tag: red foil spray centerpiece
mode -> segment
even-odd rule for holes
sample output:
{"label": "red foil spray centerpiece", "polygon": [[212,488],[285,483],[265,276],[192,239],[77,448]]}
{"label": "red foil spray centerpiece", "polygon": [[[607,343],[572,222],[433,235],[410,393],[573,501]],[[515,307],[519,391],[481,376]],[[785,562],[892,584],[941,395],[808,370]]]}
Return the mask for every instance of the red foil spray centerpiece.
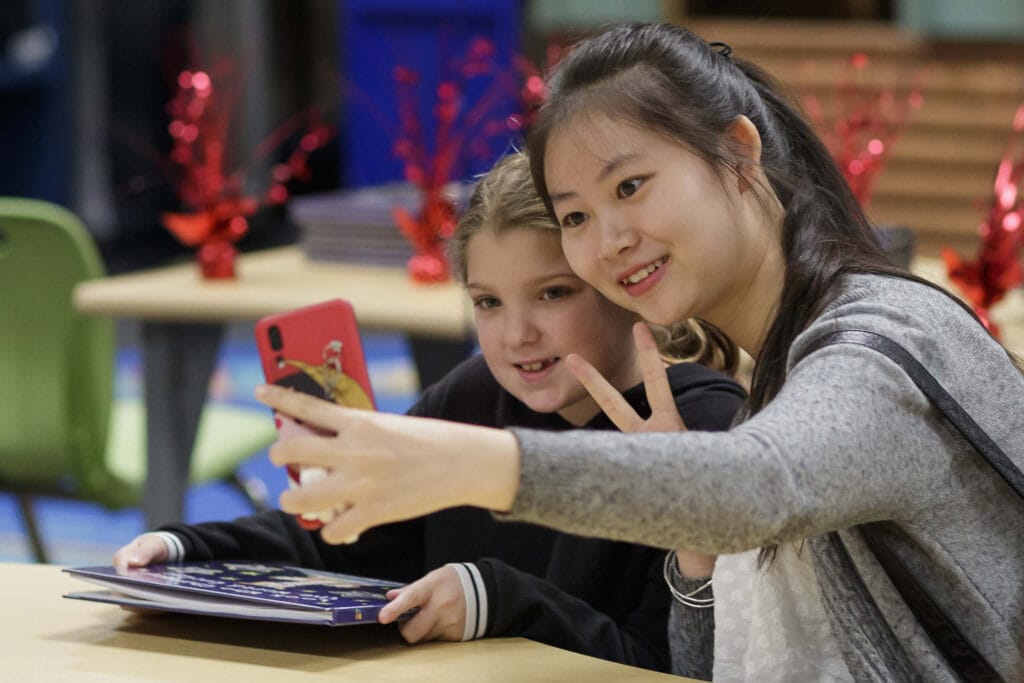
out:
{"label": "red foil spray centerpiece", "polygon": [[923,105],[923,96],[918,88],[901,91],[895,88],[869,86],[863,83],[860,75],[868,66],[870,59],[866,53],[855,53],[848,61],[846,73],[837,84],[828,112],[817,97],[810,95],[803,97],[804,107],[861,205],[867,207],[871,199],[875,181],[887,162],[893,144],[906,127],[910,111]]}
{"label": "red foil spray centerpiece", "polygon": [[1010,289],[1024,281],[1020,259],[1022,241],[1021,226],[1024,210],[1020,192],[1021,181],[1024,176],[1024,104],[1016,110],[1010,142],[998,166],[989,207],[985,216],[978,228],[981,243],[977,256],[972,260],[963,259],[955,250],[947,247],[941,253],[950,279],[956,285],[992,334],[999,338],[999,328],[989,317],[989,308],[999,302]]}
{"label": "red foil spray centerpiece", "polygon": [[[479,36],[471,41],[466,52],[440,81],[433,94],[433,126],[429,133],[419,114],[418,100],[419,72],[408,66],[397,66],[393,72],[398,104],[399,130],[392,152],[402,161],[405,179],[418,188],[422,201],[417,215],[403,207],[393,207],[392,214],[397,226],[416,251],[406,264],[411,277],[418,282],[441,282],[450,279],[450,269],[444,250],[445,241],[452,235],[457,219],[456,199],[451,189],[460,172],[463,155],[485,156],[491,154],[488,142],[497,136],[520,131],[528,122],[526,118],[544,96],[543,81],[526,60],[517,60],[516,68],[511,70],[500,68],[495,61],[495,47],[491,41]],[[495,116],[494,109],[509,92],[516,94],[525,114],[514,113],[507,116]],[[467,101],[465,94],[468,81],[480,78],[490,79],[482,95],[472,102]],[[520,85],[516,70],[522,72],[526,84]]]}
{"label": "red foil spray centerpiece", "polygon": [[[230,130],[238,94],[232,62],[222,59],[210,70],[188,70],[178,73],[176,95],[166,106],[171,119],[168,130],[173,140],[169,160],[177,193],[189,212],[168,212],[161,215],[162,224],[183,244],[197,248],[197,259],[203,278],[222,279],[235,277],[236,242],[248,232],[248,219],[261,208],[285,203],[289,196],[288,183],[293,180],[308,180],[310,173],[308,162],[309,154],[325,144],[334,134],[333,127],[320,122],[315,109],[292,118],[269,135],[256,147],[247,165],[231,168],[226,161]],[[270,178],[259,191],[246,190],[250,167],[264,160],[301,131],[300,140],[285,161],[272,166]]]}

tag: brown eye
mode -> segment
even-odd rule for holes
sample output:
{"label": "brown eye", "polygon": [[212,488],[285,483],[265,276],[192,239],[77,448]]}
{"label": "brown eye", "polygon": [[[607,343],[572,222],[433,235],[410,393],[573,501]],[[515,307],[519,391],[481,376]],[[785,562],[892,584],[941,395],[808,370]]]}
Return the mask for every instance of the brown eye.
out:
{"label": "brown eye", "polygon": [[545,289],[542,293],[541,298],[546,301],[552,301],[564,298],[570,295],[572,291],[569,287],[561,286],[553,286]]}
{"label": "brown eye", "polygon": [[495,297],[487,296],[476,298],[473,302],[474,307],[484,310],[490,310],[499,307],[501,303],[500,300]]}
{"label": "brown eye", "polygon": [[573,212],[566,215],[562,218],[561,225],[566,228],[571,227],[575,227],[583,223],[586,219],[586,215],[581,212]]}
{"label": "brown eye", "polygon": [[617,194],[619,198],[624,198],[632,196],[640,187],[643,182],[642,178],[632,178],[619,183],[617,190]]}

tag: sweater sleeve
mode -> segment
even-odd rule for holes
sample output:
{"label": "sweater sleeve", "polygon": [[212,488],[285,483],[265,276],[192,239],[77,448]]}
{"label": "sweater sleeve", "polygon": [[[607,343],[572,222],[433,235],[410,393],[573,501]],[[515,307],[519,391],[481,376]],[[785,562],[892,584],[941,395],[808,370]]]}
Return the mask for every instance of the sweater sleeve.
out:
{"label": "sweater sleeve", "polygon": [[185,561],[199,561],[213,559],[243,559],[284,562],[305,567],[400,581],[412,581],[423,573],[423,518],[383,526],[365,532],[355,544],[333,545],[325,543],[316,531],[308,531],[299,526],[293,515],[272,510],[230,521],[193,524],[170,524],[159,528],[177,536],[182,542]]}
{"label": "sweater sleeve", "polygon": [[868,349],[836,345],[817,350],[794,367],[780,393],[762,412],[728,432],[623,434],[604,432],[554,434],[515,429],[522,456],[520,489],[510,514],[511,518],[544,523],[573,533],[625,540],[660,547],[681,547],[715,554],[735,552],[801,538],[858,523],[913,514],[928,504],[931,492],[944,490],[942,479],[949,476],[949,450],[941,444],[947,428],[907,377],[888,359]]}
{"label": "sweater sleeve", "polygon": [[545,579],[516,569],[499,560],[487,558],[476,562],[486,588],[488,611],[486,635],[499,637],[520,636],[558,647],[613,661],[660,671],[669,670],[666,625],[668,617],[669,595],[656,562],[651,563],[640,600],[633,611],[620,622],[601,612],[585,601],[571,595]]}
{"label": "sweater sleeve", "polygon": [[[668,626],[669,632],[675,635],[669,639],[673,674],[710,681],[713,674],[715,625],[713,608],[698,609],[682,605],[676,600],[672,598]],[[694,592],[706,585],[710,577],[688,578],[681,575],[673,563],[670,569],[670,579],[675,590],[685,595]],[[700,598],[713,597],[713,592],[710,588],[700,592]]]}

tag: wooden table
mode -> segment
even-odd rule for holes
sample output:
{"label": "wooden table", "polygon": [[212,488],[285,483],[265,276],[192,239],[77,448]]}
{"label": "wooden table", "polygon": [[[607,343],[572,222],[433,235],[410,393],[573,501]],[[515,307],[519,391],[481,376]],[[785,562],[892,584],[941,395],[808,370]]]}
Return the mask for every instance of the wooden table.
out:
{"label": "wooden table", "polygon": [[411,647],[403,643],[395,628],[376,625],[335,628],[168,614],[137,615],[113,606],[61,598],[65,592],[88,589],[91,585],[65,575],[54,565],[0,564],[0,654],[0,679],[12,681],[134,682],[161,681],[205,681],[259,683],[318,681],[471,681],[475,682],[568,681],[677,681],[688,680],[595,659],[520,638],[488,639],[464,643],[430,643]]}
{"label": "wooden table", "polygon": [[226,322],[253,320],[331,298],[346,298],[352,303],[362,330],[399,332],[408,335],[422,386],[434,381],[467,354],[472,342],[472,311],[467,297],[456,283],[421,285],[413,282],[402,268],[307,261],[295,246],[242,255],[238,260],[236,280],[203,281],[194,262],[84,282],[74,290],[75,305],[82,313],[140,320],[144,371],[144,396],[147,414],[147,474],[143,506],[147,528],[183,519],[183,503],[195,434]]}

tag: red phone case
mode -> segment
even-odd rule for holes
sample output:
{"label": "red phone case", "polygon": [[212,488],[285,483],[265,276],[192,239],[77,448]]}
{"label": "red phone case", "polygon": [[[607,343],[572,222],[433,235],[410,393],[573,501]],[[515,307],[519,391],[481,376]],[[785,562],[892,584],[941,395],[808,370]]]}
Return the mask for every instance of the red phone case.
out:
{"label": "red phone case", "polygon": [[[371,386],[353,308],[347,301],[336,299],[265,317],[256,322],[255,335],[265,378],[268,382],[282,385],[347,406],[369,409],[375,408]],[[282,435],[314,431],[312,427],[283,416],[275,416],[277,426]],[[297,517],[300,526],[312,530],[320,528],[330,512]],[[304,476],[312,473],[288,466],[289,487],[301,486]]]}
{"label": "red phone case", "polygon": [[335,299],[262,318],[256,323],[255,334],[264,374],[267,382],[285,385],[345,405],[373,409],[375,405],[354,311],[346,300]]}

